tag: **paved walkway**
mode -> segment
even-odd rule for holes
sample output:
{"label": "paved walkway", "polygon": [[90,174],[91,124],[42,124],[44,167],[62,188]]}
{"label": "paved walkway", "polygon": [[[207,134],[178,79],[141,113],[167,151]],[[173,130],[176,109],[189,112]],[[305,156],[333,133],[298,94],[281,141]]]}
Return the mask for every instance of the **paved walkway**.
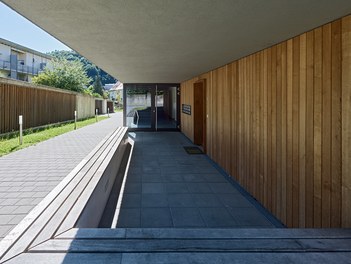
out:
{"label": "paved walkway", "polygon": [[182,228],[233,228],[237,227],[264,228],[274,227],[268,212],[262,213],[255,205],[255,201],[248,199],[237,190],[211,163],[204,155],[190,155],[185,152],[183,145],[192,145],[183,134],[176,132],[139,132],[130,133],[130,137],[136,141],[127,179],[118,221],[116,227],[151,228],[171,227]]}
{"label": "paved walkway", "polygon": [[5,156],[0,158],[0,240],[15,226],[69,173],[98,143],[118,126],[122,126],[122,113],[111,114],[111,118],[100,122],[56,137],[38,144]]}

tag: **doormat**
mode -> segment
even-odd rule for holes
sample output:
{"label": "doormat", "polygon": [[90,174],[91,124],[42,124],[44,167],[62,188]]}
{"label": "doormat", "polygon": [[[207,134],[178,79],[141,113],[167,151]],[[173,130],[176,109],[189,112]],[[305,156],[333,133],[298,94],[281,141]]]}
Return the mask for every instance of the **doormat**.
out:
{"label": "doormat", "polygon": [[189,154],[204,154],[202,150],[198,147],[194,146],[184,146],[185,151]]}

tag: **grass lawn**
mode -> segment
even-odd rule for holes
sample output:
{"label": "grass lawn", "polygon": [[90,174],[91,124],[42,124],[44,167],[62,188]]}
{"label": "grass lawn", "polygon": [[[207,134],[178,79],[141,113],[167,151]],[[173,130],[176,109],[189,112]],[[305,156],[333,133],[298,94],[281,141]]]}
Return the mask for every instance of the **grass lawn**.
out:
{"label": "grass lawn", "polygon": [[[19,138],[17,137],[0,139],[0,157],[15,151],[22,149],[40,142],[51,138],[74,130],[74,123],[65,124],[53,127],[49,127],[45,129],[35,132],[29,133],[23,136],[23,144],[19,146]],[[92,124],[96,122],[95,118],[96,117],[77,122],[77,129]],[[108,117],[105,116],[98,117],[98,121],[104,120]]]}

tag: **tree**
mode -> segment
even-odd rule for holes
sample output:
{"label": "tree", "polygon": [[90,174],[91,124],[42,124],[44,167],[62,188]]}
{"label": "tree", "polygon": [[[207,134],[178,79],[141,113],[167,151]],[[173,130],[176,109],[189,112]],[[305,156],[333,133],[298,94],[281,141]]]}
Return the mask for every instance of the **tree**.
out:
{"label": "tree", "polygon": [[48,53],[49,55],[54,57],[55,58],[63,59],[63,58],[68,60],[69,61],[78,61],[82,63],[85,71],[86,71],[87,75],[91,78],[91,80],[90,84],[92,85],[97,76],[100,75],[100,79],[102,84],[104,85],[108,83],[115,83],[117,80],[113,77],[104,71],[99,68],[84,57],[74,51],[67,51],[63,50],[59,51],[57,50]]}
{"label": "tree", "polygon": [[63,58],[58,58],[53,60],[52,61],[52,67],[46,67],[44,71],[37,76],[33,78],[33,82],[37,84],[41,84],[73,91],[78,92],[83,92],[86,87],[88,86],[92,79],[88,77],[83,67],[83,64],[78,61],[69,61]]}
{"label": "tree", "polygon": [[96,93],[101,95],[102,97],[103,95],[103,87],[101,81],[100,75],[97,75],[93,84],[93,93]]}

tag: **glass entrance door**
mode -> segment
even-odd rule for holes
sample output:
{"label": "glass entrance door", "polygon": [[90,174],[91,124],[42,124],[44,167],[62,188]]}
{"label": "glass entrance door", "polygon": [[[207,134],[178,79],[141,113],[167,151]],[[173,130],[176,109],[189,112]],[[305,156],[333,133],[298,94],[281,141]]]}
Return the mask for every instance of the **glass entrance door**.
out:
{"label": "glass entrance door", "polygon": [[155,101],[155,91],[152,86],[146,85],[124,85],[125,93],[125,98],[124,111],[126,123],[124,124],[128,127],[134,129],[142,129],[149,130],[155,128]]}
{"label": "glass entrance door", "polygon": [[177,130],[179,127],[179,85],[151,84],[124,84],[124,125],[128,127],[131,130],[143,130],[147,131],[152,130],[152,131],[165,130]]}

